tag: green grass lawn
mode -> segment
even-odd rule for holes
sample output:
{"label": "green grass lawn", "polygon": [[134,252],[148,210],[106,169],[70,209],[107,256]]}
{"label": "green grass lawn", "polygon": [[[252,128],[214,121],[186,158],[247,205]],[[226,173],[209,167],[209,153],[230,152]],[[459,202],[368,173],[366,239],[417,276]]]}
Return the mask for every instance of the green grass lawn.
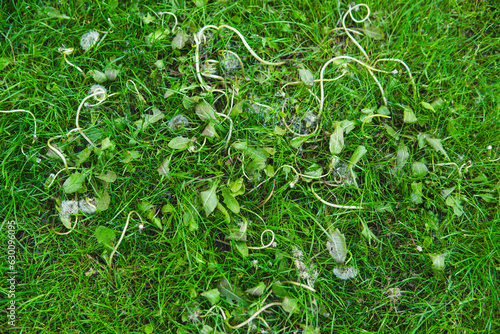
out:
{"label": "green grass lawn", "polygon": [[500,273],[500,6],[496,0],[369,1],[367,6],[352,7],[347,1],[179,1],[60,1],[2,1],[0,7],[0,111],[27,110],[0,114],[0,243],[2,251],[0,295],[0,332],[47,333],[500,333],[499,277]]}

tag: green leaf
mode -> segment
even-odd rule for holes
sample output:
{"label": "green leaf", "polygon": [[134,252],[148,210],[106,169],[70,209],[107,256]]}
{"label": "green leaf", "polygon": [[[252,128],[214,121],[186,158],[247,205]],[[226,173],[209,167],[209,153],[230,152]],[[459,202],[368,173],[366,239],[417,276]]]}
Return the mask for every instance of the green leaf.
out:
{"label": "green leaf", "polygon": [[219,290],[220,296],[226,299],[226,301],[232,304],[237,304],[244,307],[248,305],[247,299],[242,291],[231,284],[227,279],[223,278],[218,285],[217,289]]}
{"label": "green leaf", "polygon": [[193,4],[194,3],[196,7],[200,8],[205,6],[206,4],[207,6],[208,0],[193,0]]}
{"label": "green leaf", "polygon": [[214,210],[217,207],[218,201],[216,194],[217,189],[218,185],[214,183],[209,190],[200,193],[202,204],[202,206],[205,212],[206,217],[208,217]]}
{"label": "green leaf", "polygon": [[456,216],[459,217],[463,214],[463,210],[461,204],[460,205],[461,202],[459,194],[454,195],[456,196],[449,196],[447,197],[445,202],[448,206],[452,207]]}
{"label": "green leaf", "polygon": [[170,34],[170,30],[168,29],[159,29],[154,32],[147,35],[145,39],[148,44],[148,46],[151,46],[151,44],[157,41],[160,41],[164,39]]}
{"label": "green leaf", "polygon": [[65,193],[69,194],[77,192],[83,185],[85,179],[85,175],[81,173],[77,172],[74,172],[68,179],[67,178],[63,184],[63,189]]}
{"label": "green leaf", "polygon": [[415,161],[412,166],[413,172],[413,176],[417,178],[423,178],[427,174],[428,170],[425,164],[421,162],[417,161]]}
{"label": "green leaf", "polygon": [[279,298],[284,298],[289,296],[289,294],[285,287],[281,284],[282,283],[278,281],[272,284],[272,292]]}
{"label": "green leaf", "polygon": [[135,159],[139,159],[141,156],[140,152],[136,151],[135,150],[131,151],[126,150],[121,153],[122,157],[122,158],[121,162],[126,163],[128,163]]}
{"label": "green leaf", "polygon": [[414,113],[412,109],[408,108],[405,108],[404,111],[404,117],[403,122],[407,124],[413,124],[417,122],[417,118]]}
{"label": "green leaf", "polygon": [[98,211],[104,211],[108,209],[110,204],[110,196],[107,190],[104,190],[97,200],[96,201],[96,206]]}
{"label": "green leaf", "polygon": [[4,69],[6,67],[11,63],[13,62],[8,58],[4,57],[1,57],[0,60],[0,71]]}
{"label": "green leaf", "polygon": [[303,69],[299,68],[298,70],[301,81],[307,86],[310,87],[312,87],[314,82],[314,78],[311,72],[307,69]]}
{"label": "green leaf", "polygon": [[419,204],[423,203],[423,198],[422,200],[423,195],[422,188],[423,190],[423,185],[420,181],[419,183],[412,183],[411,186],[412,190],[411,199],[415,204]]}
{"label": "green leaf", "polygon": [[288,313],[299,313],[299,309],[297,300],[293,298],[285,297],[282,303],[282,306],[284,310]]}
{"label": "green leaf", "polygon": [[116,146],[110,139],[108,136],[107,138],[103,139],[101,143],[101,148],[103,151],[107,149],[114,150]]}
{"label": "green leaf", "polygon": [[187,226],[189,231],[192,232],[198,229],[198,224],[192,212],[189,209],[184,213],[183,218],[183,222],[184,226]]}
{"label": "green leaf", "polygon": [[430,104],[433,108],[434,109],[439,108],[443,106],[445,102],[444,101],[442,98],[438,98],[435,100]]}
{"label": "green leaf", "polygon": [[308,139],[305,137],[295,137],[297,138],[293,138],[290,142],[290,144],[293,148],[297,149]]}
{"label": "green leaf", "polygon": [[240,254],[241,254],[243,258],[247,258],[249,255],[248,247],[245,241],[236,241],[235,244],[236,248]]}
{"label": "green leaf", "polygon": [[165,158],[161,165],[159,166],[157,170],[160,176],[168,176],[170,172],[170,170],[169,166],[171,157],[167,157],[169,158]]}
{"label": "green leaf", "polygon": [[117,174],[113,171],[107,171],[106,173],[103,172],[102,171],[100,175],[95,178],[97,178],[101,180],[106,182],[111,183],[115,182],[117,178]]}
{"label": "green leaf", "polygon": [[347,134],[352,130],[355,128],[356,124],[354,121],[346,120],[342,120],[340,123],[340,125],[346,134]]}
{"label": "green leaf", "polygon": [[226,205],[233,213],[238,214],[240,211],[240,205],[231,192],[228,188],[222,188],[222,194],[224,202]]}
{"label": "green leaf", "polygon": [[[233,196],[237,196],[243,194],[245,190],[244,182],[243,178],[239,178],[229,183],[229,187],[233,195]],[[240,192],[243,191],[242,193]]]}
{"label": "green leaf", "polygon": [[344,142],[343,129],[340,124],[339,122],[334,122],[333,125],[335,130],[334,131],[330,137],[329,145],[330,151],[330,153],[335,155],[340,154],[344,146]]}
{"label": "green leaf", "polygon": [[144,330],[145,334],[151,334],[154,332],[154,328],[153,325],[149,324],[148,324],[144,326]]}
{"label": "green leaf", "polygon": [[384,32],[382,31],[380,27],[374,26],[368,26],[360,29],[364,34],[376,40],[381,40],[385,38]]}
{"label": "green leaf", "polygon": [[216,288],[201,293],[201,296],[205,297],[209,301],[212,306],[218,303],[220,299],[220,293],[218,289]]}
{"label": "green leaf", "polygon": [[243,106],[245,101],[241,101],[237,103],[232,107],[229,117],[230,115],[231,117],[239,115],[241,112],[242,114]]}
{"label": "green leaf", "polygon": [[163,230],[161,219],[158,217],[153,217],[151,220],[153,224],[154,224],[161,230]]}
{"label": "green leaf", "polygon": [[429,144],[431,146],[437,151],[442,153],[447,159],[448,157],[448,156],[442,145],[441,140],[441,139],[426,137],[425,138],[425,139]]}
{"label": "green leaf", "polygon": [[362,146],[358,146],[352,155],[350,159],[348,167],[350,168],[348,169],[352,169],[360,160],[367,152],[366,148],[365,147],[361,145]]}
{"label": "green leaf", "polygon": [[183,49],[186,43],[189,39],[189,35],[188,35],[182,30],[180,30],[173,39],[172,42],[172,47],[175,51],[175,49]]}
{"label": "green leaf", "polygon": [[433,111],[435,114],[435,110],[434,107],[430,104],[426,102],[422,101],[421,104],[425,109]]}
{"label": "green leaf", "polygon": [[332,233],[330,233],[326,246],[327,249],[335,262],[339,264],[343,264],[346,258],[347,254],[347,248],[344,234],[342,234],[338,228]]}
{"label": "green leaf", "polygon": [[103,82],[107,81],[107,77],[104,73],[97,70],[92,70],[87,73],[87,74],[91,76],[94,80],[95,81],[100,84],[101,83],[105,83]]}
{"label": "green leaf", "polygon": [[436,270],[437,271],[443,271],[445,267],[445,254],[429,254],[429,256],[432,262],[432,269]]}
{"label": "green leaf", "polygon": [[215,129],[213,122],[208,122],[210,123],[206,126],[201,135],[207,137],[211,138],[217,136],[218,138],[218,135]]}
{"label": "green leaf", "polygon": [[204,100],[203,100],[195,106],[195,111],[197,115],[202,121],[211,120],[216,120],[216,112],[214,108]]}
{"label": "green leaf", "polygon": [[404,145],[399,148],[397,152],[396,164],[399,169],[403,168],[407,161],[410,155],[407,146]]}
{"label": "green leaf", "polygon": [[97,239],[98,243],[102,244],[108,247],[113,248],[113,242],[115,239],[115,231],[107,227],[103,226],[99,226],[95,231],[95,235]]}
{"label": "green leaf", "polygon": [[287,130],[280,128],[282,127],[276,126],[274,128],[274,134],[278,136],[282,136],[285,135],[286,131]]}
{"label": "green leaf", "polygon": [[379,243],[381,242],[370,229],[365,221],[361,221],[362,227],[361,234],[368,242],[371,246],[373,240],[377,241]]}
{"label": "green leaf", "polygon": [[304,172],[303,177],[305,181],[309,183],[310,182],[314,180],[318,180],[321,176],[323,173],[323,168],[320,166],[316,164],[313,164]]}
{"label": "green leaf", "polygon": [[180,136],[173,138],[168,144],[168,145],[171,149],[180,150],[186,149],[190,144],[191,142],[192,141],[188,138]]}
{"label": "green leaf", "polygon": [[89,148],[85,148],[85,149],[78,153],[76,162],[75,163],[76,167],[78,167],[84,162],[88,159],[91,154],[92,150]]}
{"label": "green leaf", "polygon": [[253,296],[262,296],[266,288],[266,285],[262,282],[261,281],[258,285],[247,290],[245,292]]}
{"label": "green leaf", "polygon": [[46,16],[50,18],[69,19],[70,19],[70,17],[66,15],[60,13],[60,11],[53,7],[46,6],[40,8],[39,11],[40,14]]}

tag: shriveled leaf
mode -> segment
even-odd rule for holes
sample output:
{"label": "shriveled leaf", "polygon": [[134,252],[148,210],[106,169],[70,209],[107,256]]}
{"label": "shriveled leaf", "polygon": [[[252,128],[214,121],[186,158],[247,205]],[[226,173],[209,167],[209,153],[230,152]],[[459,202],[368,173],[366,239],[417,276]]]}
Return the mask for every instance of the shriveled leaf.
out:
{"label": "shriveled leaf", "polygon": [[413,124],[417,122],[417,118],[414,113],[412,109],[408,108],[405,108],[404,111],[404,117],[403,122],[407,124]]}
{"label": "shriveled leaf", "polygon": [[369,26],[367,27],[359,29],[366,35],[376,40],[381,40],[385,38],[384,32],[383,32],[381,28],[377,26]]}
{"label": "shriveled leaf", "polygon": [[108,183],[112,183],[116,181],[117,177],[117,174],[113,171],[107,171],[106,173],[102,172],[100,172],[102,173],[95,178],[97,178]]}
{"label": "shriveled leaf", "polygon": [[421,162],[417,161],[415,161],[412,166],[413,174],[414,177],[419,178],[423,178],[427,174],[428,170],[425,164]]}
{"label": "shriveled leaf", "polygon": [[208,122],[210,123],[206,126],[201,135],[207,137],[211,138],[215,136],[218,136],[215,129],[213,122]]}
{"label": "shriveled leaf", "polygon": [[344,142],[343,129],[340,124],[339,122],[334,122],[334,131],[330,137],[329,145],[330,151],[330,153],[335,155],[340,154],[344,146]]}
{"label": "shriveled leaf", "polygon": [[282,306],[284,310],[288,313],[299,313],[299,308],[297,300],[293,298],[287,297],[285,297],[282,303]]}
{"label": "shriveled leaf", "polygon": [[168,145],[171,149],[180,150],[187,149],[191,142],[192,141],[188,138],[180,136],[173,138],[168,144]]}
{"label": "shriveled leaf", "polygon": [[245,292],[253,296],[262,296],[266,288],[266,285],[262,282],[261,281],[258,285],[247,290]]}
{"label": "shriveled leaf", "polygon": [[223,188],[222,190],[222,194],[224,202],[226,205],[233,213],[238,214],[240,211],[240,206],[238,202],[235,198],[234,196],[228,188]]}
{"label": "shriveled leaf", "polygon": [[432,262],[432,269],[436,270],[437,271],[443,271],[445,268],[445,254],[429,254],[430,259]]}
{"label": "shriveled leaf", "polygon": [[94,79],[95,82],[100,83],[104,83],[108,79],[105,73],[101,72],[97,70],[92,70],[87,73]]}
{"label": "shriveled leaf", "polygon": [[306,86],[311,87],[313,86],[314,80],[313,74],[307,69],[298,68],[299,75],[301,80]]}
{"label": "shriveled leaf", "polygon": [[107,227],[103,226],[98,226],[96,230],[95,231],[95,236],[98,242],[99,243],[111,248],[113,248],[112,246],[115,239],[115,231]]}
{"label": "shriveled leaf", "polygon": [[172,47],[175,51],[175,49],[183,49],[186,43],[189,39],[189,35],[188,35],[182,30],[180,30],[173,39],[172,42]]}
{"label": "shriveled leaf", "polygon": [[201,293],[201,296],[205,297],[209,301],[212,306],[218,303],[220,299],[220,293],[218,289],[216,288]]}
{"label": "shriveled leaf", "polygon": [[330,234],[327,242],[326,247],[332,257],[336,263],[341,264],[345,261],[347,253],[347,248],[344,233],[343,235],[337,227],[334,232]]}
{"label": "shriveled leaf", "polygon": [[440,139],[435,138],[425,137],[425,139],[429,144],[431,146],[437,151],[442,153],[447,159],[449,157],[444,149]]}
{"label": "shriveled leaf", "polygon": [[64,181],[63,185],[63,189],[65,193],[69,194],[77,192],[83,185],[85,179],[85,175],[81,173],[77,172],[71,174],[69,178]]}
{"label": "shriveled leaf", "polygon": [[226,299],[226,301],[232,304],[237,304],[240,306],[248,306],[247,298],[241,290],[230,283],[227,279],[223,278],[218,285],[217,289],[219,290],[220,296]]}
{"label": "shriveled leaf", "polygon": [[198,116],[202,121],[211,120],[216,120],[216,112],[214,108],[204,100],[203,100],[195,106],[195,111]]}
{"label": "shriveled leaf", "polygon": [[203,208],[207,217],[212,213],[217,206],[218,202],[217,198],[216,193],[218,186],[217,184],[213,184],[209,190],[200,193]]}

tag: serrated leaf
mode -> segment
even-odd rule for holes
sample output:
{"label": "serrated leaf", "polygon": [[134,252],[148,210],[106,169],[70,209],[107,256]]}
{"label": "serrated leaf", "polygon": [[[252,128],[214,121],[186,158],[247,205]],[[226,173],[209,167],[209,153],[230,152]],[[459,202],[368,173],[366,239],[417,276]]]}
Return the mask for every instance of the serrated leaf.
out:
{"label": "serrated leaf", "polygon": [[99,226],[95,231],[95,236],[98,242],[99,243],[105,245],[106,247],[113,248],[113,242],[115,239],[115,231],[107,227],[103,226]]}
{"label": "serrated leaf", "polygon": [[360,29],[364,34],[376,40],[381,40],[385,38],[384,32],[383,32],[381,28],[377,26],[368,26]]}
{"label": "serrated leaf", "polygon": [[414,113],[412,109],[408,108],[405,108],[404,111],[404,117],[403,122],[407,124],[413,124],[417,122],[417,118]]}
{"label": "serrated leaf", "polygon": [[407,146],[404,145],[399,148],[397,152],[396,163],[396,164],[399,169],[403,168],[407,161],[410,155]]}
{"label": "serrated leaf", "polygon": [[213,121],[216,120],[216,112],[214,108],[204,100],[203,100],[195,106],[195,111],[197,115],[202,121],[211,120]]}
{"label": "serrated leaf", "polygon": [[443,271],[445,268],[445,254],[429,254],[429,256],[432,262],[432,269],[436,270],[437,271]]}
{"label": "serrated leaf", "polygon": [[425,137],[425,139],[429,144],[431,146],[437,151],[442,153],[447,159],[449,157],[444,149],[440,139],[435,138]]}
{"label": "serrated leaf", "polygon": [[307,69],[298,68],[299,75],[301,80],[306,86],[311,87],[313,86],[314,80],[313,74]]}
{"label": "serrated leaf", "polygon": [[423,203],[423,198],[422,200],[423,195],[422,188],[423,190],[423,185],[420,181],[419,183],[412,183],[411,186],[412,190],[411,197],[412,202],[416,203],[414,204],[419,204]]}
{"label": "serrated leaf", "polygon": [[105,173],[103,172],[99,175],[95,177],[106,182],[111,183],[115,182],[117,178],[117,174],[113,171],[108,171]]}
{"label": "serrated leaf", "polygon": [[190,144],[191,142],[192,141],[188,138],[180,136],[173,138],[168,144],[168,145],[171,149],[180,150],[186,149]]}
{"label": "serrated leaf", "polygon": [[297,300],[293,298],[287,297],[285,297],[282,303],[282,308],[288,313],[299,313],[299,308]]}
{"label": "serrated leaf", "polygon": [[218,303],[220,299],[220,293],[218,289],[216,288],[201,293],[201,296],[205,297],[209,301],[212,306]]}
{"label": "serrated leaf", "polygon": [[326,247],[335,262],[339,264],[343,264],[346,258],[347,254],[347,248],[344,233],[343,235],[337,227],[334,232],[330,234],[327,242]]}
{"label": "serrated leaf", "polygon": [[217,288],[220,294],[220,296],[226,299],[226,301],[232,304],[237,304],[243,307],[248,306],[247,299],[242,291],[238,288],[232,285],[227,279],[223,278],[219,283]]}
{"label": "serrated leaf", "polygon": [[262,282],[261,281],[258,285],[247,290],[245,292],[253,296],[262,296],[266,288],[266,285]]}
{"label": "serrated leaf", "polygon": [[338,121],[333,123],[334,129],[334,131],[330,137],[329,145],[330,153],[335,155],[340,154],[342,150],[344,147],[344,142],[343,129]]}
{"label": "serrated leaf", "polygon": [[63,189],[66,194],[70,194],[76,192],[82,188],[85,178],[85,175],[81,173],[77,172],[74,172],[68,179],[67,178],[63,184]]}
{"label": "serrated leaf", "polygon": [[200,193],[202,204],[202,206],[205,212],[206,217],[208,217],[215,209],[217,207],[218,201],[216,194],[217,189],[218,185],[217,184],[213,184],[209,190]]}
{"label": "serrated leaf", "polygon": [[425,177],[428,171],[428,170],[425,164],[421,162],[417,161],[414,161],[412,166],[413,174],[413,176],[417,178],[421,178]]}
{"label": "serrated leaf", "polygon": [[183,49],[186,43],[189,39],[189,35],[188,35],[182,30],[180,30],[173,39],[172,42],[172,47],[175,51],[175,49]]}
{"label": "serrated leaf", "polygon": [[226,205],[233,213],[238,214],[240,211],[240,205],[231,192],[228,188],[222,188],[222,194],[224,202]]}

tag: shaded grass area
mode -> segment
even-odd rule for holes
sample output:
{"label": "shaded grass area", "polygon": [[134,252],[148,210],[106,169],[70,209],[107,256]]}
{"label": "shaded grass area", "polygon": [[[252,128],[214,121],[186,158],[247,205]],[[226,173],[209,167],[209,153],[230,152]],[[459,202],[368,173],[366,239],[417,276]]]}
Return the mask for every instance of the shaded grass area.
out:
{"label": "shaded grass area", "polygon": [[[217,50],[230,49],[242,57],[247,76],[229,74],[228,87],[239,90],[233,104],[244,101],[242,113],[234,117],[233,141],[246,141],[250,147],[275,149],[266,166],[292,165],[304,172],[315,162],[326,170],[330,161],[329,136],[334,130],[334,121],[358,120],[364,108],[378,108],[383,104],[380,91],[362,67],[348,66],[349,75],[340,81],[325,83],[326,101],[319,134],[297,148],[292,145],[293,134],[275,135],[275,126],[284,127],[279,111],[285,111],[287,124],[296,131],[312,131],[303,120],[310,112],[318,116],[318,103],[303,85],[284,88],[290,100],[284,108],[280,88],[286,82],[298,81],[298,62],[319,78],[320,67],[334,55],[362,56],[346,35],[328,34],[340,20],[336,2],[301,1],[290,4],[267,2],[211,3],[200,9],[190,2],[164,7],[147,2],[120,4],[114,9],[106,3],[62,2],[49,4],[72,19],[50,18],[41,5],[26,1],[14,5],[1,3],[1,36],[0,99],[0,110],[22,108],[33,111],[38,121],[38,141],[31,146],[33,120],[20,114],[0,114],[0,215],[3,231],[8,221],[17,221],[17,317],[15,330],[42,333],[145,332],[148,324],[157,332],[209,332],[207,326],[221,332],[242,332],[228,328],[218,308],[223,309],[231,324],[242,322],[265,303],[281,299],[275,292],[264,298],[277,281],[299,281],[291,248],[298,247],[319,272],[314,293],[296,286],[286,286],[289,295],[296,300],[301,312],[291,314],[276,306],[254,321],[250,331],[266,330],[266,322],[275,333],[356,332],[446,332],[493,333],[500,328],[498,282],[500,263],[498,222],[500,121],[499,78],[499,9],[494,1],[393,1],[370,3],[372,24],[385,32],[385,39],[357,38],[371,59],[398,58],[406,62],[413,73],[420,98],[414,98],[409,78],[400,66],[398,75],[379,75],[389,103],[391,120],[378,119],[347,134],[340,160],[346,164],[357,146],[364,145],[368,151],[356,169],[358,186],[330,187],[316,184],[316,190],[327,202],[366,205],[368,210],[339,210],[324,205],[311,194],[311,184],[300,179],[292,189],[289,185],[294,173],[281,170],[268,182],[258,185],[267,178],[265,172],[242,174],[249,158],[232,147],[228,156],[224,143],[229,128],[227,123],[215,127],[221,138],[196,141],[197,152],[171,150],[167,145],[174,136],[200,137],[205,125],[186,104],[186,97],[201,96],[221,113],[232,98],[199,89],[180,90],[196,83],[193,40],[180,50],[172,49],[172,35],[149,45],[144,37],[162,28],[173,28],[173,20],[165,15],[161,21],[153,12],[175,10],[181,28],[190,35],[208,24],[237,26],[257,53],[268,60],[290,59],[288,66],[264,66],[255,61],[234,34],[227,30],[209,34],[203,57],[218,59]],[[86,133],[98,143],[109,136],[117,148],[101,155],[93,154],[79,169],[90,171],[85,196],[94,197],[107,187],[112,202],[107,210],[80,218],[76,230],[62,237],[50,230],[64,231],[56,207],[57,200],[74,198],[63,191],[64,172],[49,189],[44,184],[49,176],[63,168],[61,160],[47,156],[47,140],[73,129],[78,105],[95,82],[67,64],[58,49],[62,46],[76,48],[68,59],[86,72],[116,65],[120,70],[117,80],[103,84],[110,93],[120,93],[98,107],[84,109],[80,120]],[[160,231],[150,219],[141,233],[135,220],[115,256],[113,268],[108,268],[93,232],[102,225],[121,233],[128,212],[145,202],[152,204],[164,227]],[[200,206],[199,194],[211,183],[232,181],[243,177],[247,193],[237,197],[242,208],[239,214],[230,213],[231,222],[218,210],[207,218]],[[319,226],[338,228],[346,237],[350,263],[359,273],[355,279],[340,281],[331,271],[336,266],[325,248],[327,238]],[[200,294],[217,287],[223,277],[244,291],[262,282],[267,286],[263,297],[249,297],[251,304],[244,308],[221,297],[216,309]],[[251,251],[245,258],[226,237],[243,216],[249,221],[248,246],[259,246],[262,230],[275,231],[277,247]],[[87,143],[80,136],[57,143],[73,166]],[[85,53],[80,49],[80,36],[90,30],[109,31],[103,41]],[[134,123],[150,113],[155,105],[166,117],[137,133]],[[430,146],[420,147],[418,137],[422,132],[441,139],[449,160]],[[182,112],[191,122],[189,127],[173,130],[165,126],[170,118]],[[441,191],[454,188],[452,194],[461,203],[460,216],[444,199]],[[446,254],[444,271],[434,271],[428,254]],[[2,311],[8,304],[6,283],[8,265],[2,262]],[[410,153],[407,164],[398,169],[396,152],[405,145]],[[425,163],[429,172],[421,179],[413,175],[412,164],[417,161]],[[117,174],[117,181],[105,184],[94,176],[110,169]],[[416,124],[403,123],[404,107],[411,107],[419,119]],[[156,168],[172,154],[169,177],[160,176]],[[422,204],[412,201],[412,183],[422,183]],[[435,112],[422,107],[421,102],[445,101]],[[364,223],[380,241],[369,242],[362,234]],[[129,79],[134,81],[147,104],[126,86]],[[127,151],[138,151],[140,157],[124,164]],[[331,79],[340,72],[334,65],[325,72]],[[185,212],[194,212],[194,222],[185,223]],[[161,213],[162,206],[171,203],[174,212]],[[148,24],[143,19],[149,13],[157,20]],[[391,126],[398,134],[391,136],[383,124]],[[1,245],[7,245],[7,233],[1,233]],[[2,312],[1,330],[9,328]],[[165,69],[154,67],[157,60],[163,60]],[[364,27],[346,19],[348,27]],[[311,91],[320,95],[316,82]],[[348,4],[342,3],[339,10],[345,12]],[[470,160],[472,167],[459,169]],[[272,193],[263,207],[257,206]],[[380,67],[392,71],[389,63]]]}

